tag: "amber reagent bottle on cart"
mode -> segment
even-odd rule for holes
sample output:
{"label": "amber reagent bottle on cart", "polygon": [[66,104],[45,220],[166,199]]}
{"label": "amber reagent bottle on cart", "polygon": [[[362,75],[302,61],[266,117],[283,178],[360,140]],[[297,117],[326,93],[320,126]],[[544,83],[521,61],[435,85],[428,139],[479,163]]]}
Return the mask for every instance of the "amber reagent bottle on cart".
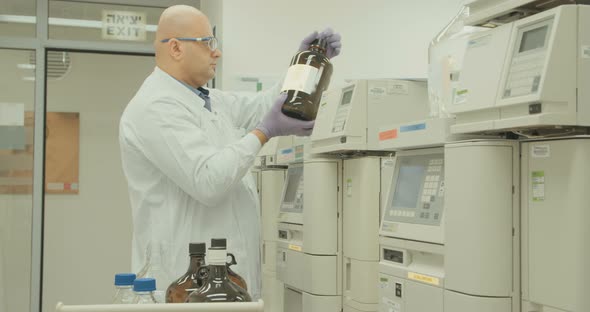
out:
{"label": "amber reagent bottle on cart", "polygon": [[186,273],[175,281],[171,283],[166,292],[166,303],[184,303],[191,292],[202,286],[204,277],[199,275],[199,269],[205,266],[206,243],[189,243],[189,250],[190,262],[189,267]]}
{"label": "amber reagent bottle on cart", "polygon": [[238,274],[234,271],[230,267],[237,264],[235,257],[232,253],[228,253],[228,255],[231,259],[230,261],[226,263],[228,274],[229,279],[232,281],[242,288],[247,291],[248,290],[246,281]]}
{"label": "amber reagent bottle on cart", "polygon": [[207,271],[207,276],[202,286],[188,296],[187,302],[250,302],[251,298],[248,292],[230,280],[228,276],[226,260],[227,256],[225,239],[211,239],[211,246],[208,251],[207,260],[209,265],[200,269],[200,271]]}
{"label": "amber reagent bottle on cart", "polygon": [[287,92],[287,97],[282,107],[282,112],[289,117],[307,121],[311,120],[315,120],[322,95],[323,92],[328,88],[331,76],[333,71],[333,67],[326,55],[327,43],[324,39],[317,39],[311,43],[309,50],[299,52],[293,58],[282,87],[281,92]]}

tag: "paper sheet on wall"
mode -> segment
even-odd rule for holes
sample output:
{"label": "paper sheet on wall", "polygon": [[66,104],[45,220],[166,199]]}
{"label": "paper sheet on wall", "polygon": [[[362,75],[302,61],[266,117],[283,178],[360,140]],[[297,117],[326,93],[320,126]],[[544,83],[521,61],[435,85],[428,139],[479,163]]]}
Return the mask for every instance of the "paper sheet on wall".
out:
{"label": "paper sheet on wall", "polygon": [[79,174],[79,113],[48,113],[46,123],[47,127],[46,131],[46,166],[45,171],[46,193],[69,194],[78,194],[79,184],[78,176]]}
{"label": "paper sheet on wall", "polygon": [[24,103],[0,103],[0,126],[24,126]]}
{"label": "paper sheet on wall", "polygon": [[[79,113],[68,113],[48,112],[46,116],[46,144],[45,167],[45,176],[46,194],[78,194],[79,184]],[[25,140],[23,149],[0,149],[0,194],[31,194],[33,179],[33,160],[34,112],[25,112],[24,117]]]}
{"label": "paper sheet on wall", "polygon": [[0,126],[0,150],[4,149],[19,150],[24,150],[26,141],[26,130],[24,126]]}

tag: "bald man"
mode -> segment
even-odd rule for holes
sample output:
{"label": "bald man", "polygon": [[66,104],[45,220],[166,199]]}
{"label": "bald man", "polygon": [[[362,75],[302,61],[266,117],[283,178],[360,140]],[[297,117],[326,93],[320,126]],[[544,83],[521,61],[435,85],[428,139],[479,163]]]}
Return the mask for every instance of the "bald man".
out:
{"label": "bald man", "polygon": [[[258,196],[252,176],[248,173],[261,146],[273,136],[288,135],[310,135],[314,123],[289,118],[281,113],[280,108],[285,99],[280,93],[279,84],[267,91],[248,95],[225,92],[204,87],[215,75],[216,66],[221,54],[207,17],[194,7],[179,5],[167,9],[161,14],[154,44],[157,68],[144,82],[123,113],[120,123],[120,144],[124,172],[128,182],[133,219],[132,269],[136,272],[151,265],[153,271],[158,265],[161,269],[154,272],[159,290],[165,290],[174,279],[181,276],[188,267],[188,246],[190,242],[209,242],[211,238],[227,238],[228,250],[235,255],[238,263],[234,270],[246,280],[253,301],[260,298],[261,275],[260,270]],[[319,34],[315,32],[303,40],[299,50],[307,50],[312,40],[322,37],[329,42],[328,55],[335,56],[340,52],[340,36],[328,30]]]}

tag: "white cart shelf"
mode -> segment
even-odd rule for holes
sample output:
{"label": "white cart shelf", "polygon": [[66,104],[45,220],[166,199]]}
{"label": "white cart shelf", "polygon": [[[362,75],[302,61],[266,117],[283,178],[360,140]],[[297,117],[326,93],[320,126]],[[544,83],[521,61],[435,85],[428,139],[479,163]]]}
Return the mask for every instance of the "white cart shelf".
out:
{"label": "white cart shelf", "polygon": [[173,304],[119,304],[97,305],[66,305],[60,302],[56,305],[56,312],[263,312],[264,308],[264,304],[261,299],[257,302],[249,302],[245,303],[241,302],[215,303],[195,303]]}

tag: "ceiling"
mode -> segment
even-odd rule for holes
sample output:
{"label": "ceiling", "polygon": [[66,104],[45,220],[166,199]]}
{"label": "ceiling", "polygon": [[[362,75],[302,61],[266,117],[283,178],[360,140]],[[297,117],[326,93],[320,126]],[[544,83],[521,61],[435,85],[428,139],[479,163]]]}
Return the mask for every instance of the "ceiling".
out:
{"label": "ceiling", "polygon": [[[67,10],[70,5],[74,2],[79,3],[108,4],[114,4],[147,7],[153,7],[164,8],[176,4],[188,4],[200,8],[200,0],[190,0],[186,1],[178,0],[59,0],[61,1],[53,0],[49,0],[51,9],[62,9]],[[0,3],[0,15],[21,15],[32,16],[36,15],[36,4],[37,0],[2,0]]]}

